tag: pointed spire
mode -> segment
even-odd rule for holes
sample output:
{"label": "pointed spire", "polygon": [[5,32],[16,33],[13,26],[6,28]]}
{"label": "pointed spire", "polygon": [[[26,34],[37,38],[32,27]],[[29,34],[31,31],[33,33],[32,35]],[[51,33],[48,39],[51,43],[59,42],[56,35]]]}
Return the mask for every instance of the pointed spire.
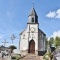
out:
{"label": "pointed spire", "polygon": [[32,9],[29,15],[29,16],[33,15],[37,16],[37,14],[33,6]]}
{"label": "pointed spire", "polygon": [[34,7],[34,2],[36,1],[33,0],[32,4],[32,6],[33,4],[32,9],[29,15],[30,16],[34,15],[37,16],[37,14]]}
{"label": "pointed spire", "polygon": [[33,1],[33,6],[30,13],[28,17],[29,17],[29,19],[28,23],[38,23],[38,16],[35,10],[34,5],[34,0]]}

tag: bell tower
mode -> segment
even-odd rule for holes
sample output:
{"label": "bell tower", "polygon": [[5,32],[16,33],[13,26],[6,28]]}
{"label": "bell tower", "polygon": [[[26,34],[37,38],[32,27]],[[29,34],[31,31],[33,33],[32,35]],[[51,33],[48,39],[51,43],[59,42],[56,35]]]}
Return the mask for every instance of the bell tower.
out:
{"label": "bell tower", "polygon": [[33,6],[32,9],[28,17],[28,24],[31,23],[29,24],[33,23],[31,24],[37,24],[38,22],[38,17],[36,12]]}
{"label": "bell tower", "polygon": [[38,16],[35,10],[34,6],[33,6],[30,13],[28,17],[28,24],[27,22],[28,26],[27,30],[28,29],[27,31],[29,32],[28,35],[28,42],[29,40],[28,45],[28,52],[30,53],[34,53],[38,55],[38,31],[39,25],[38,20]]}

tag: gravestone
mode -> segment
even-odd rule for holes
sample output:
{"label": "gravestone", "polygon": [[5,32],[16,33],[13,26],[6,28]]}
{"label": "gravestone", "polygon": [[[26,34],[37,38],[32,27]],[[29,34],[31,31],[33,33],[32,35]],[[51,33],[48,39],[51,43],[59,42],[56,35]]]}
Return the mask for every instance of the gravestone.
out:
{"label": "gravestone", "polygon": [[58,47],[53,53],[53,60],[60,60],[60,47]]}

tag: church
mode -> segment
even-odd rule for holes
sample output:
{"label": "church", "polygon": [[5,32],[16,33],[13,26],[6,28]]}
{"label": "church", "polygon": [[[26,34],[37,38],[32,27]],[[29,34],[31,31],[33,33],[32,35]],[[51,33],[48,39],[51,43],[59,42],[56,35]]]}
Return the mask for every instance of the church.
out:
{"label": "church", "polygon": [[46,51],[46,41],[45,43],[46,39],[46,34],[40,29],[39,28],[38,16],[36,12],[34,7],[32,7],[31,11],[28,17],[28,20],[26,29],[24,30],[20,33],[20,46],[19,44],[20,48],[20,53],[21,55],[25,55],[30,53],[38,55],[44,55],[44,54]]}

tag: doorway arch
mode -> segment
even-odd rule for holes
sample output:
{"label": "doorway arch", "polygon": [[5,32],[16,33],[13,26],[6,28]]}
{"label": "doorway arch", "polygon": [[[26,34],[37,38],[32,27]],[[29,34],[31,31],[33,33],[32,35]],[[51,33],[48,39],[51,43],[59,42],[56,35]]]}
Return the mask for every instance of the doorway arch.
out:
{"label": "doorway arch", "polygon": [[31,53],[35,53],[35,41],[32,39],[29,43],[29,51],[27,52]]}

